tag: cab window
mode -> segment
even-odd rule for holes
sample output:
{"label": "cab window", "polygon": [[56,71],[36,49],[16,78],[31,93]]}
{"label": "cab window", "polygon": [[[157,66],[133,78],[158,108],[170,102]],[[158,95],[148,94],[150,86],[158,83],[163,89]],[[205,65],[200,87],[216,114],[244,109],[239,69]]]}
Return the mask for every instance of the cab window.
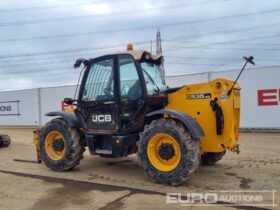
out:
{"label": "cab window", "polygon": [[103,101],[110,100],[114,99],[115,95],[114,94],[115,85],[114,84],[113,59],[108,59],[100,61],[99,61],[95,63],[91,64],[89,71],[84,88],[82,100],[85,101]]}
{"label": "cab window", "polygon": [[161,67],[162,66],[149,62],[141,62],[140,64],[142,69],[145,80],[147,91],[149,95],[153,95],[155,93],[166,90],[167,88],[163,74]]}
{"label": "cab window", "polygon": [[119,60],[120,80],[120,94],[121,98],[127,98],[131,100],[135,100],[141,97],[143,93],[142,94],[142,89],[141,85],[137,71],[134,61],[132,57],[128,55],[121,55],[123,56],[119,56]]}

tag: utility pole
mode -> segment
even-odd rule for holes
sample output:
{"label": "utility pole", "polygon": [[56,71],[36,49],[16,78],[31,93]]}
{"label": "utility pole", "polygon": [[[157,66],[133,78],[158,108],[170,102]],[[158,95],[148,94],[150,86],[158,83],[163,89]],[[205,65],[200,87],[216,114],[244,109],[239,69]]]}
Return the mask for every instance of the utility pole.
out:
{"label": "utility pole", "polygon": [[[156,53],[159,54],[163,54],[162,51],[162,45],[161,41],[162,42],[161,38],[161,34],[159,29],[158,27],[156,38]],[[164,65],[162,64],[161,66],[163,75],[165,76],[165,74]]]}

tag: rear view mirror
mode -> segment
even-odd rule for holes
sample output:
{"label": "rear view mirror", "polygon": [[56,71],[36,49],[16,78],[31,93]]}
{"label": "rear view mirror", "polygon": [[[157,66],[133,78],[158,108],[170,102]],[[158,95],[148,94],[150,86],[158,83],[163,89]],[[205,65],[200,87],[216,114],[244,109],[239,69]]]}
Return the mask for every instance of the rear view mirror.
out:
{"label": "rear view mirror", "polygon": [[84,66],[85,64],[86,66],[87,60],[80,58],[78,59],[77,59],[74,65],[74,68],[79,68],[83,62]]}
{"label": "rear view mirror", "polygon": [[72,105],[74,103],[74,99],[70,98],[65,98],[64,100],[64,104],[65,103],[69,105]]}

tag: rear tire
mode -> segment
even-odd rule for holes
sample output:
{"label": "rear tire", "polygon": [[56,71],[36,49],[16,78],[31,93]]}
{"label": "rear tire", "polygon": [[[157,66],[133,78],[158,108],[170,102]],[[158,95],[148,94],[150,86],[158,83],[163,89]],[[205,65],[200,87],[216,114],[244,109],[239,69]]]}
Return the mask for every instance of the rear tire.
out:
{"label": "rear tire", "polygon": [[[40,135],[40,147],[41,155],[42,159],[46,166],[55,171],[67,171],[71,170],[81,162],[79,161],[83,158],[83,154],[85,150],[85,147],[82,140],[82,136],[81,132],[78,128],[74,127],[70,127],[63,119],[59,118],[51,121],[46,124],[42,129]],[[57,149],[56,146],[51,146],[55,144],[54,141],[60,141]]]}
{"label": "rear tire", "polygon": [[226,151],[218,153],[211,153],[211,152],[201,155],[201,161],[202,165],[209,165],[207,166],[213,165],[220,160],[221,160],[224,155],[225,155]]}
{"label": "rear tire", "polygon": [[7,147],[10,145],[11,141],[9,136],[7,135],[0,135],[0,148]]}
{"label": "rear tire", "polygon": [[[158,119],[160,120],[155,120],[145,127],[144,131],[140,135],[140,139],[138,143],[138,155],[140,162],[146,173],[149,176],[157,183],[172,185],[179,185],[181,184],[191,177],[199,165],[200,161],[200,141],[192,138],[188,130],[183,126],[181,122],[170,119]],[[166,154],[162,155],[162,144],[165,148],[170,147],[166,151],[170,150]],[[159,140],[156,147],[153,139],[157,138],[159,135]],[[155,151],[151,154],[149,147],[155,147]],[[180,158],[177,161],[176,158]]]}

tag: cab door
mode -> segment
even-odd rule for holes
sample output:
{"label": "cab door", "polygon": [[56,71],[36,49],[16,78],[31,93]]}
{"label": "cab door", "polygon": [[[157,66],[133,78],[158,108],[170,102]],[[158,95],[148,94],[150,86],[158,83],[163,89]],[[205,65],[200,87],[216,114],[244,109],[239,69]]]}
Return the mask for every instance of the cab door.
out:
{"label": "cab door", "polygon": [[119,117],[120,125],[120,132],[127,133],[131,133],[141,129],[145,116],[144,111],[145,99],[144,78],[141,77],[141,74],[134,59],[131,55],[118,55],[119,82],[120,107]]}
{"label": "cab door", "polygon": [[87,68],[81,86],[79,97],[79,104],[76,110],[76,114],[85,129],[89,132],[96,134],[111,134],[115,132],[118,128],[117,121],[118,123],[118,107],[116,101],[117,96],[116,67],[116,60],[115,56],[106,56],[92,61]]}

